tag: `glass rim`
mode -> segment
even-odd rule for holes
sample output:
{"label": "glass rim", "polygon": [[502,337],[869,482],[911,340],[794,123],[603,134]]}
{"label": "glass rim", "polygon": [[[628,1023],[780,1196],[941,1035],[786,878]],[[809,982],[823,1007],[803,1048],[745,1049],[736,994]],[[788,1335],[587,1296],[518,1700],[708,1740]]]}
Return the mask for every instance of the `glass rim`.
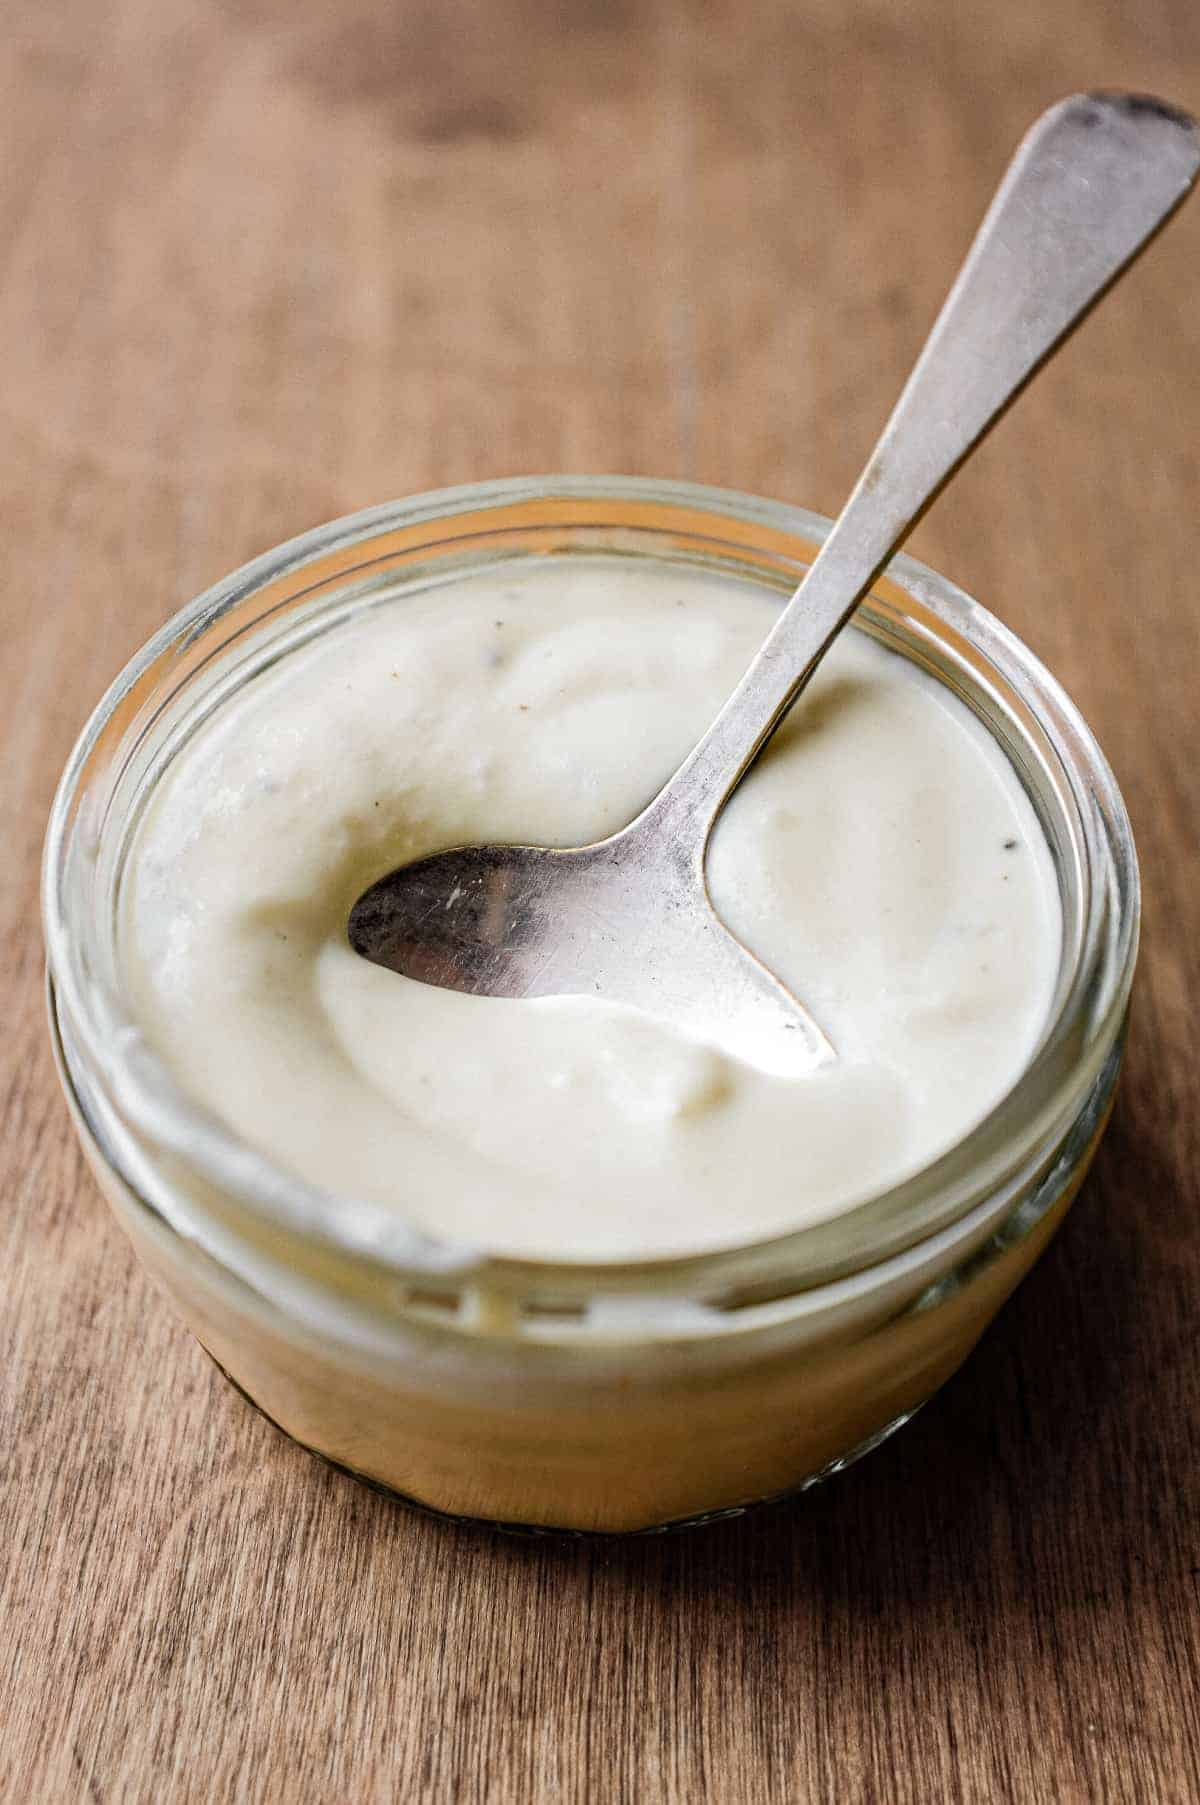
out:
{"label": "glass rim", "polygon": [[[971,647],[1023,703],[1069,780],[1083,889],[1078,940],[1038,1047],[1004,1097],[954,1145],[921,1170],[814,1224],[701,1252],[636,1260],[518,1259],[419,1232],[397,1209],[318,1189],[258,1152],[186,1094],[143,1040],[132,1013],[90,973],[68,878],[89,767],[131,693],[164,654],[199,643],[233,609],[320,561],[401,529],[421,529],[458,516],[565,502],[611,508],[613,519],[581,525],[670,531],[674,514],[694,537],[696,518],[768,534],[776,562],[802,570],[806,558],[782,551],[780,540],[818,547],[832,523],[809,510],[723,488],[640,477],[547,476],[504,479],[432,491],[354,513],[296,536],[241,566],[180,609],[128,661],[96,705],[68,758],[52,804],[43,857],[43,917],[48,966],[58,1002],[66,1057],[82,1059],[108,1089],[116,1115],[143,1139],[188,1165],[274,1230],[300,1236],[351,1260],[384,1267],[415,1284],[466,1282],[509,1294],[563,1298],[625,1291],[713,1297],[786,1284],[789,1290],[807,1289],[878,1266],[967,1216],[990,1191],[1014,1190],[1087,1097],[1121,1031],[1136,959],[1140,911],[1137,860],[1127,811],[1108,763],[1074,703],[1026,645],[960,588],[903,552],[893,559],[865,602],[909,617],[914,609]],[[334,598],[356,583],[372,559],[343,570]],[[628,518],[629,510],[663,516],[651,522]],[[289,606],[310,591],[304,584],[289,594]],[[755,541],[743,536],[733,548],[751,552]]]}

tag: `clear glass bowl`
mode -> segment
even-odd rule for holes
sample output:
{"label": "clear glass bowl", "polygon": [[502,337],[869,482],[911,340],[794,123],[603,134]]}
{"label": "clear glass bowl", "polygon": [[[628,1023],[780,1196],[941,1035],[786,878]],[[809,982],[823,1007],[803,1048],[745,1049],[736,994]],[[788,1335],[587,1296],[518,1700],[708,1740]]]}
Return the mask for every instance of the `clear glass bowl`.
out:
{"label": "clear glass bowl", "polygon": [[440,583],[507,558],[603,551],[729,570],[786,595],[811,561],[829,523],[802,510],[717,489],[633,479],[543,478],[464,487],[373,509],[309,533],[255,560],[179,612],[122,672],[94,713],[64,769],[44,850],[44,912],[52,1027],[64,1086],[91,1168],[146,1265],[225,1373],[274,1423],[324,1457],[429,1509],[526,1527],[629,1532],[696,1520],[803,1487],[839,1468],[899,1426],[956,1368],[1054,1232],[1085,1172],[1112,1103],[1137,944],[1139,882],[1128,817],[1108,766],[1073,704],[1022,644],[959,589],[907,557],[896,558],[859,615],[863,626],[944,681],[987,724],[1020,775],[1041,820],[1057,869],[1064,926],[1059,980],[1043,1040],[1010,1092],[981,1124],[931,1167],[829,1222],[714,1253],[634,1264],[512,1261],[416,1234],[398,1213],[318,1191],[262,1158],[181,1093],[141,1036],[127,1004],[115,945],[116,902],[131,834],[155,784],[189,734],[257,671],[359,610]]}

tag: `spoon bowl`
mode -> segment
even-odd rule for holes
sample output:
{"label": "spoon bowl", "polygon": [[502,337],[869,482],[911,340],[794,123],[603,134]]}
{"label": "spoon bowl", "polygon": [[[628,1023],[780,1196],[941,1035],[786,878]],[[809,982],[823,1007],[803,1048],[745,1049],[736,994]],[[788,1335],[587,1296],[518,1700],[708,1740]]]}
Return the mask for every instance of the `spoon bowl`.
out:
{"label": "spoon bowl", "polygon": [[364,956],[415,980],[482,995],[517,997],[589,995],[639,1008],[778,1076],[799,1076],[834,1057],[833,1047],[800,1002],[725,928],[709,902],[702,861],[686,857],[686,845],[663,837],[651,816],[645,814],[615,836],[579,849],[550,849],[531,846],[466,846],[433,855],[392,871],[359,897],[348,922],[351,945]]}

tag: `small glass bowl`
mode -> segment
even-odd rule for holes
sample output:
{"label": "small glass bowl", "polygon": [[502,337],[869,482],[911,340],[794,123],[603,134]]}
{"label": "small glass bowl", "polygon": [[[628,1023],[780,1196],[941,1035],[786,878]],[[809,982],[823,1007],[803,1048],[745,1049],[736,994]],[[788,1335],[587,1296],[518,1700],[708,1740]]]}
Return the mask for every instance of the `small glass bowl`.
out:
{"label": "small glass bowl", "polygon": [[518,1261],[434,1240],[407,1227],[402,1214],[317,1190],[258,1155],[181,1092],[144,1040],[129,1007],[116,950],[116,903],[132,832],[156,783],[190,733],[261,669],[362,609],[438,584],[508,559],[602,551],[727,571],[786,596],[811,562],[829,523],[805,511],[721,490],[644,479],[522,479],[454,489],[367,511],[304,535],[252,562],[180,611],[127,666],[98,706],[68,761],[53,807],[44,854],[44,911],[51,1021],[63,1084],[92,1170],[146,1265],[225,1374],[286,1433],[335,1463],[428,1509],[527,1528],[614,1532],[654,1529],[731,1512],[816,1482],[890,1435],[955,1370],[1054,1232],[1086,1171],[1113,1101],[1137,946],[1139,882],[1127,812],[1099,747],[1061,688],[1013,635],[945,579],[899,556],[859,612],[861,626],[938,677],[984,721],[1018,772],[1042,823],[1057,871],[1064,924],[1060,974],[1043,1040],[1008,1094],[970,1134],[920,1174],[825,1223],[717,1252],[633,1264]]}

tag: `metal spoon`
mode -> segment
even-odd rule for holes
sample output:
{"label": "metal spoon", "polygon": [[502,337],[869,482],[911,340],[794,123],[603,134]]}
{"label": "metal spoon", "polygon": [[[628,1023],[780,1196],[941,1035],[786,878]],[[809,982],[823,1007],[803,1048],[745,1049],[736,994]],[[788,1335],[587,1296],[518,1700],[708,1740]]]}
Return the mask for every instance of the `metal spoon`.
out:
{"label": "metal spoon", "polygon": [[879,571],[953,472],[1031,376],[1188,193],[1200,165],[1200,131],[1188,115],[1151,97],[1104,93],[1071,97],[1042,115],[1018,149],[884,432],[821,552],[713,725],[668,783],[631,824],[601,842],[578,848],[489,845],[455,848],[392,871],[361,895],[349,916],[349,942],[369,960],[430,984],[492,996],[595,995],[640,1007],[776,1072],[795,1074],[836,1056],[826,1036],[796,998],[726,929],[714,912],[705,885],[705,850],[716,816],[767,742]]}

